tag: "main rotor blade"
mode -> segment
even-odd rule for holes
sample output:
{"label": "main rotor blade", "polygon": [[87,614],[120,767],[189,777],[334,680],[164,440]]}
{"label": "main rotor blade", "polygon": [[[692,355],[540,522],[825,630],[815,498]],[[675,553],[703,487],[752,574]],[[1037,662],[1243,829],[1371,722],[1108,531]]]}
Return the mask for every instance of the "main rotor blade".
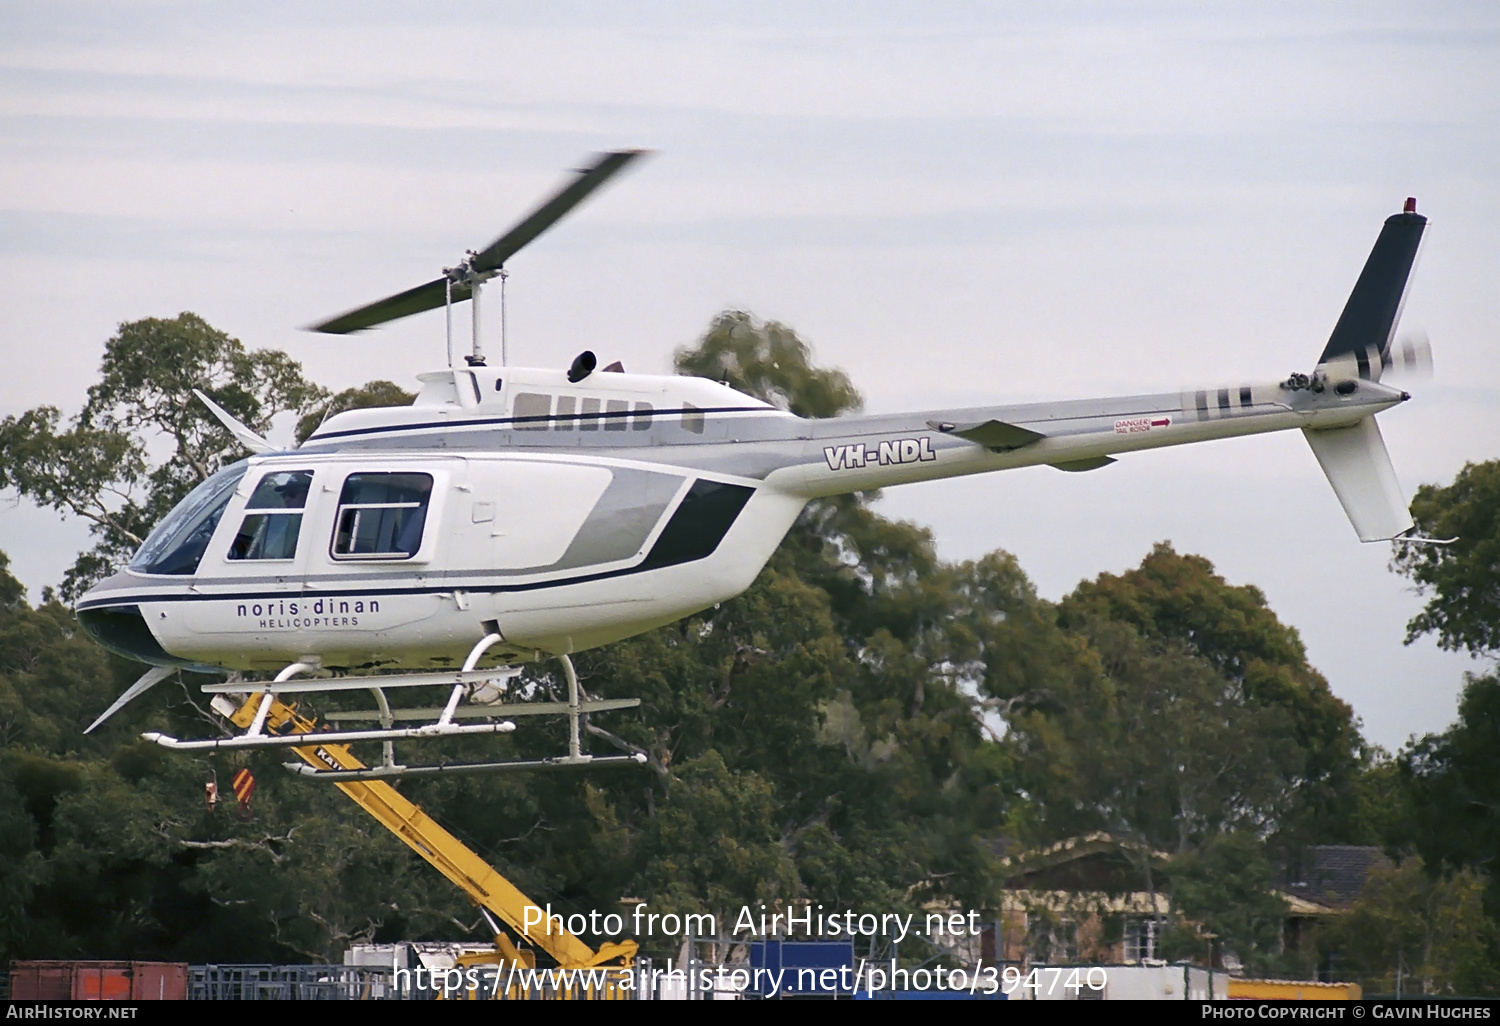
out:
{"label": "main rotor blade", "polygon": [[[498,270],[507,259],[545,231],[631,162],[648,152],[644,150],[613,151],[599,155],[591,166],[578,170],[574,179],[514,227],[491,243],[486,249],[475,255],[469,265],[473,271],[483,273]],[[439,279],[347,312],[324,322],[311,326],[309,330],[335,334],[349,334],[444,305],[446,277]],[[454,282],[450,299],[456,303],[471,299],[470,285]]]}
{"label": "main rotor blade", "polygon": [[481,272],[498,269],[514,254],[545,231],[626,166],[647,152],[643,150],[626,150],[600,154],[591,166],[576,170],[577,177],[523,220],[476,255],[472,263],[473,270]]}
{"label": "main rotor blade", "polygon": [[[444,306],[447,279],[443,277],[345,313],[324,322],[311,326],[309,330],[335,334],[347,334],[363,330],[417,313]],[[456,303],[471,298],[468,284],[455,283],[452,287],[452,301]]]}

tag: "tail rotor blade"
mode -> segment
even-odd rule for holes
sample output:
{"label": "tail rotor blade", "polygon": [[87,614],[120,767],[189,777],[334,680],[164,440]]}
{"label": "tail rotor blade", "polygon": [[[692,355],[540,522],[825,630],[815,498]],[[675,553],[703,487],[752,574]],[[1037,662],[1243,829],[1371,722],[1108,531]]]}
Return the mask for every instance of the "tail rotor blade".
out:
{"label": "tail rotor blade", "polygon": [[1430,342],[1424,332],[1416,332],[1396,340],[1384,356],[1391,376],[1407,380],[1420,380],[1430,378],[1433,373],[1433,362]]}

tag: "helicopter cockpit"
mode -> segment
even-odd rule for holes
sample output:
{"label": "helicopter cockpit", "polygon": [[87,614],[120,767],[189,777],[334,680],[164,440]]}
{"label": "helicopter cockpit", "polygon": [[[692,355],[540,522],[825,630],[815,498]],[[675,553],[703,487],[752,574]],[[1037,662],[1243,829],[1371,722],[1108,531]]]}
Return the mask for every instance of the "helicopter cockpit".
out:
{"label": "helicopter cockpit", "polygon": [[128,568],[139,573],[162,575],[191,575],[195,573],[236,488],[250,467],[249,460],[242,460],[224,468],[207,478],[189,493],[150,534],[130,562]]}

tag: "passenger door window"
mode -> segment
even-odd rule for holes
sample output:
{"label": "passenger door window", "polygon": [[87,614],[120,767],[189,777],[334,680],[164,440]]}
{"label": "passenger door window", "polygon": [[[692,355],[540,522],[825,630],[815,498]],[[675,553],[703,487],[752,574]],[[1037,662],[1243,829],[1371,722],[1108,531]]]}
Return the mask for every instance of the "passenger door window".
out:
{"label": "passenger door window", "polygon": [[289,560],[295,557],[303,514],[313,474],[311,470],[269,472],[258,483],[246,506],[246,514],[227,555],[230,560]]}
{"label": "passenger door window", "polygon": [[433,476],[423,473],[356,473],[347,477],[341,492],[331,553],[335,559],[408,559],[420,550],[433,484]]}

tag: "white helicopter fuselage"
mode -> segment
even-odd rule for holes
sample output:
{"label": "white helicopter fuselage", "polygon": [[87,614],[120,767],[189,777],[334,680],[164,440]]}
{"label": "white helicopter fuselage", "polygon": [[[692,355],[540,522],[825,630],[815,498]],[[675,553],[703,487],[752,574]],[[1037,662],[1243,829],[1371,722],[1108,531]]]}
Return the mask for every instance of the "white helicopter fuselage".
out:
{"label": "white helicopter fuselage", "polygon": [[576,383],[557,370],[477,367],[423,374],[423,389],[411,407],[351,411],[329,418],[299,450],[264,454],[220,472],[166,519],[128,567],[91,590],[78,604],[80,619],[101,643],[148,663],[270,671],[297,660],[335,670],[455,667],[483,636],[500,634],[489,660],[511,663],[588,649],[649,630],[738,595],[752,583],[809,499],[850,492],[1038,464],[1073,470],[1096,469],[1123,452],[1292,428],[1321,433],[1373,424],[1370,415],[1406,399],[1405,393],[1356,376],[1095,400],[808,421],[703,378],[597,372]]}

